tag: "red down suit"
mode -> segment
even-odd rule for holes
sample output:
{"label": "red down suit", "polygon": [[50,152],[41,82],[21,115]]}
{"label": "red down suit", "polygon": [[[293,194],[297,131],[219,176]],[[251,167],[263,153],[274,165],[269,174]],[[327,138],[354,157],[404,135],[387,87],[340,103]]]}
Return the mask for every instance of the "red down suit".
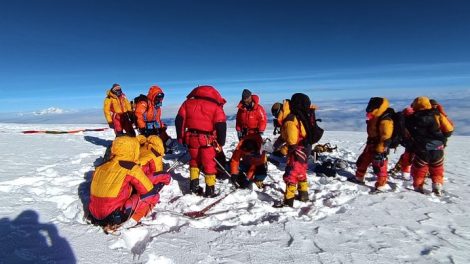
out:
{"label": "red down suit", "polygon": [[215,148],[225,145],[226,131],[226,116],[222,107],[226,102],[215,88],[211,86],[200,86],[193,89],[179,109],[175,122],[178,141],[187,145],[191,157],[190,164],[190,175],[192,180],[199,178],[199,169],[203,169],[206,176],[206,183],[209,187],[215,185],[215,176],[217,169],[214,159],[216,152]]}

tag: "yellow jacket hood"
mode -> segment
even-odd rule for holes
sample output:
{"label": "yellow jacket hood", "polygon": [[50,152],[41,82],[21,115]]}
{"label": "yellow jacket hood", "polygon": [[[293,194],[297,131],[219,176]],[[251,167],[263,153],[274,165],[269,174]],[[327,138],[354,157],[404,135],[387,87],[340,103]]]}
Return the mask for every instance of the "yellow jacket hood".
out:
{"label": "yellow jacket hood", "polygon": [[124,136],[120,136],[115,139],[112,144],[111,152],[114,158],[121,160],[128,161],[137,162],[139,158],[139,155],[140,147],[138,139],[134,137]]}
{"label": "yellow jacket hood", "polygon": [[381,99],[383,99],[382,103],[379,107],[375,109],[371,112],[369,113],[375,117],[379,117],[388,109],[390,104],[389,103],[388,99],[384,98]]}
{"label": "yellow jacket hood", "polygon": [[110,91],[112,90],[107,90],[106,93],[107,96],[113,98],[117,99],[118,98],[115,94]]}
{"label": "yellow jacket hood", "polygon": [[423,96],[415,98],[412,104],[412,107],[414,111],[427,110],[431,109],[432,107],[431,103],[429,98],[424,96]]}

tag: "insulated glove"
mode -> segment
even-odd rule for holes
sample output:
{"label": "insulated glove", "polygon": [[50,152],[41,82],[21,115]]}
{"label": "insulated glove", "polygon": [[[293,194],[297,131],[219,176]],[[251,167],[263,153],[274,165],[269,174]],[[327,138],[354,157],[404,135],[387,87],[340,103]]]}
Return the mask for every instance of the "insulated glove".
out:
{"label": "insulated glove", "polygon": [[236,174],[231,174],[231,177],[230,177],[232,184],[236,186],[237,188],[239,187],[238,180],[238,175]]}
{"label": "insulated glove", "polygon": [[145,128],[139,128],[138,130],[140,134],[146,136],[144,137],[149,137],[147,136],[151,135],[150,130],[149,130]]}
{"label": "insulated glove", "polygon": [[243,136],[241,131],[237,131],[237,136],[239,140],[243,137],[241,136]]}
{"label": "insulated glove", "polygon": [[166,124],[163,124],[163,126],[159,128],[159,132],[162,133],[166,131],[167,129],[167,128]]}

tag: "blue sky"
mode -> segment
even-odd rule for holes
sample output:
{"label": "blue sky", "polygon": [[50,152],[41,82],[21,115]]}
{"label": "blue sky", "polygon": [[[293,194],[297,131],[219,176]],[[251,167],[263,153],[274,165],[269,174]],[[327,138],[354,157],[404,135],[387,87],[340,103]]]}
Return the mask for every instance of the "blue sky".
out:
{"label": "blue sky", "polygon": [[20,1],[2,1],[0,11],[0,112],[33,111],[50,107],[69,109],[100,108],[107,89],[115,82],[120,83],[129,98],[147,92],[152,83],[160,85],[166,93],[165,106],[179,105],[190,90],[199,84],[215,85],[232,105],[239,100],[242,88],[248,88],[259,95],[266,104],[288,97],[295,92],[304,91],[315,101],[360,98],[379,96],[413,98],[418,95],[437,94],[470,89],[470,1],[421,1],[407,0],[385,1],[223,1]]}

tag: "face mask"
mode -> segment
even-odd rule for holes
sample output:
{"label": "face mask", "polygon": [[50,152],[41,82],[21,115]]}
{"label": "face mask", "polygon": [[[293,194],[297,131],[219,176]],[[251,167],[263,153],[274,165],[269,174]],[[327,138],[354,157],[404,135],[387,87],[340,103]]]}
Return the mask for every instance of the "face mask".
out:
{"label": "face mask", "polygon": [[112,93],[119,97],[120,96],[122,95],[122,90],[112,90]]}
{"label": "face mask", "polygon": [[154,102],[154,105],[157,109],[157,107],[161,107],[162,106],[162,102],[164,97],[164,93],[160,93],[156,95]]}

